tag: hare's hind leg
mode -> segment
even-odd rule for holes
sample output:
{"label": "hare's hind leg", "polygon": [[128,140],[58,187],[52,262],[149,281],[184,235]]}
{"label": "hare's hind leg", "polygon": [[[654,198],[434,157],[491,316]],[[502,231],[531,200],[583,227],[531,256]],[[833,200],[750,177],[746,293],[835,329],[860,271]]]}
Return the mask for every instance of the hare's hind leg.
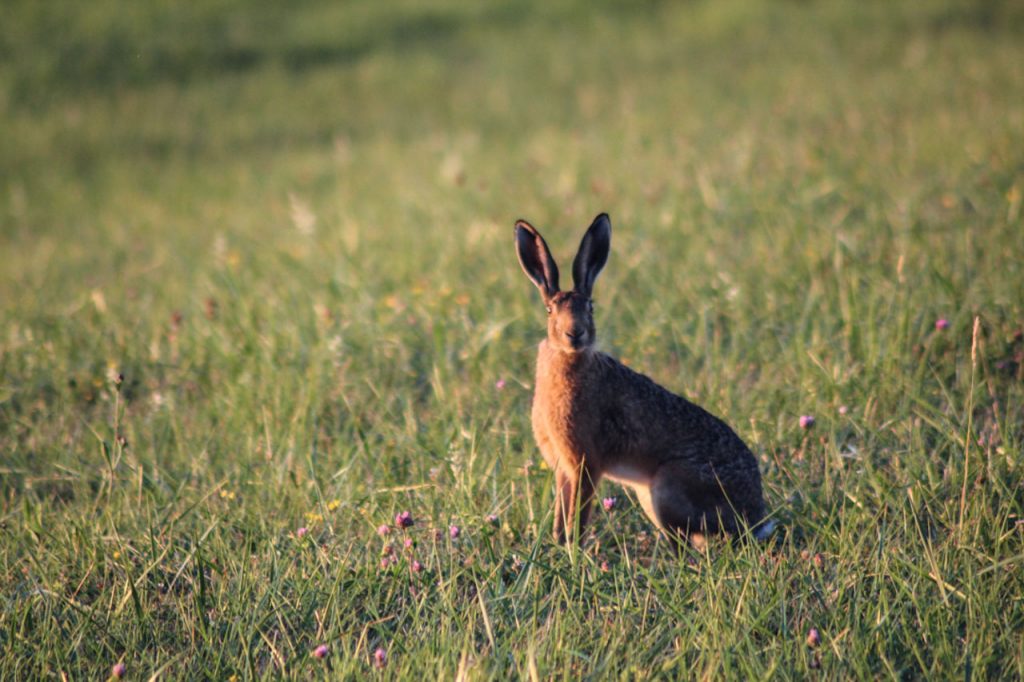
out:
{"label": "hare's hind leg", "polygon": [[669,537],[678,542],[688,540],[697,549],[702,549],[706,545],[705,534],[713,534],[719,531],[722,519],[718,517],[718,510],[710,511],[699,505],[688,490],[687,471],[682,465],[669,463],[661,467],[653,478],[650,487],[650,503],[654,513],[652,518]]}

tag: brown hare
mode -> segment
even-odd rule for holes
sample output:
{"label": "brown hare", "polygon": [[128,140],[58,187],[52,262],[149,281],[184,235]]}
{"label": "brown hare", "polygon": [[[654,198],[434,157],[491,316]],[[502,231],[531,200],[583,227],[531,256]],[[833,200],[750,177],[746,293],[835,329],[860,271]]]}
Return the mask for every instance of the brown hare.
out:
{"label": "brown hare", "polygon": [[547,338],[539,344],[531,424],[539,450],[555,475],[554,533],[558,542],[580,538],[591,511],[597,485],[604,476],[632,488],[649,519],[677,543],[686,539],[701,548],[705,533],[740,533],[748,527],[759,540],[767,537],[775,523],[766,520],[759,466],[751,451],[729,426],[708,412],[595,349],[592,289],[610,253],[611,224],[606,213],[595,218],[582,240],[572,268],[574,288],[566,293],[559,289],[559,270],[540,232],[523,220],[515,226],[517,253],[523,270],[538,288],[547,309]]}

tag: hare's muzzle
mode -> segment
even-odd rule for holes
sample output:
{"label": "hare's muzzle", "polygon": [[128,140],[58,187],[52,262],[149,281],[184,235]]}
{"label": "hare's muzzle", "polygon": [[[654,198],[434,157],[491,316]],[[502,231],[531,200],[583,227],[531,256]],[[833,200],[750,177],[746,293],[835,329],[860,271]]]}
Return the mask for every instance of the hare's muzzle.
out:
{"label": "hare's muzzle", "polygon": [[566,336],[570,345],[575,349],[579,349],[586,345],[587,334],[585,329],[575,329],[566,333]]}

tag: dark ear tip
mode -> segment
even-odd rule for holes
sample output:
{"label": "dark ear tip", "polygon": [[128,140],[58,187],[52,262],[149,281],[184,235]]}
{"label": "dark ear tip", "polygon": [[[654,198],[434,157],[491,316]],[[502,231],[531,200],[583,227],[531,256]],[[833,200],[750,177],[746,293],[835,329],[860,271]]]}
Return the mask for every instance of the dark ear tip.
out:
{"label": "dark ear tip", "polygon": [[595,217],[591,226],[607,231],[610,235],[611,229],[611,223],[609,215],[603,211]]}
{"label": "dark ear tip", "polygon": [[610,238],[611,232],[611,224],[609,214],[602,212],[595,217],[590,229],[595,230],[599,233],[603,233]]}
{"label": "dark ear tip", "polygon": [[536,231],[528,221],[522,219],[518,219],[515,223],[515,230],[523,229],[531,233],[535,233]]}

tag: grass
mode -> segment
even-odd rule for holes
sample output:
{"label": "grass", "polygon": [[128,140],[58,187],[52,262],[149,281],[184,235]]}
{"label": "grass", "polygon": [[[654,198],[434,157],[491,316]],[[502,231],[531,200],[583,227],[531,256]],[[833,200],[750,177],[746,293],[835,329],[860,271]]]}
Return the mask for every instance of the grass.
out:
{"label": "grass", "polygon": [[[8,3],[0,37],[0,679],[103,679],[120,660],[131,678],[437,677],[442,678],[1018,678],[1024,676],[1024,484],[1021,473],[1024,264],[1024,16],[1015,4],[938,0],[919,3],[763,2],[345,3],[101,2]],[[730,421],[762,460],[767,498],[782,527],[767,546],[713,545],[708,553],[676,561],[622,491],[618,510],[599,514],[582,552],[550,543],[552,491],[529,432],[532,364],[544,314],[513,253],[512,222],[520,216],[539,226],[563,261],[599,210],[613,215],[613,255],[596,288],[598,333],[604,348]],[[416,519],[411,529],[378,535],[404,509]],[[376,649],[387,651],[384,671],[372,667]]]}

